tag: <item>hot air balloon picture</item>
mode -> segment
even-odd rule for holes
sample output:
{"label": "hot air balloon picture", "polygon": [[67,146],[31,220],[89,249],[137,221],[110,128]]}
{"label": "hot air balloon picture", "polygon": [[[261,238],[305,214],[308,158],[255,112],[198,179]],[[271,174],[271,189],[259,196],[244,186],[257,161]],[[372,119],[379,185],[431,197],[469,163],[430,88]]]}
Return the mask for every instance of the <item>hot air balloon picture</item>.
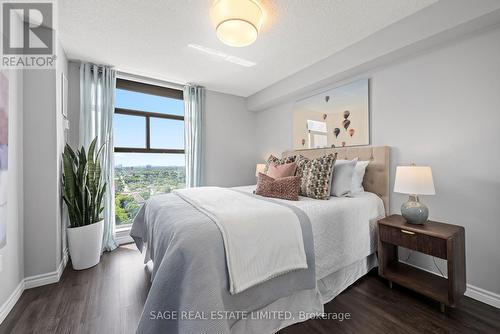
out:
{"label": "hot air balloon picture", "polygon": [[[300,149],[318,147],[346,147],[366,145],[370,145],[370,122],[369,79],[361,79],[333,88],[328,88],[318,94],[297,100],[293,106],[292,135],[295,149]],[[303,125],[309,122],[316,124],[313,129]]]}
{"label": "hot air balloon picture", "polygon": [[344,129],[347,130],[349,127],[351,123],[351,121],[347,119],[344,119],[343,124]]}

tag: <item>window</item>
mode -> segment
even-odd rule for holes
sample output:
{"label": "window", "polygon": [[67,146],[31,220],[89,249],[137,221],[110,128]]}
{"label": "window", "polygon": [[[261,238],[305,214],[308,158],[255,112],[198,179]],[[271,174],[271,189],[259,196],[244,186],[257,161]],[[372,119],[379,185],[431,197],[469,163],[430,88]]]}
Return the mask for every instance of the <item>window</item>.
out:
{"label": "window", "polygon": [[168,88],[121,79],[117,79],[116,89],[114,123],[115,179],[115,191],[116,225],[121,227],[130,224],[143,203],[152,196],[171,192],[172,190],[185,187],[184,134],[184,105],[182,91]]}
{"label": "window", "polygon": [[311,120],[307,120],[307,126],[309,138],[309,148],[320,148],[328,146],[327,141],[327,123],[319,121]]}

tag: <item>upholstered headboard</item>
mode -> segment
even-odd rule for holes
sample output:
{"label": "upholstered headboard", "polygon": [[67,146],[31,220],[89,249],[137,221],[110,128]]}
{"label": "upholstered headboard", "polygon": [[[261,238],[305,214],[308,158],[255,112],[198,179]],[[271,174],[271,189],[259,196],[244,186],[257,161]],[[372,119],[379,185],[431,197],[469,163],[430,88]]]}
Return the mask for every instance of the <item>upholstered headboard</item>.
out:
{"label": "upholstered headboard", "polygon": [[365,174],[363,182],[363,186],[365,190],[376,194],[384,201],[385,210],[388,215],[390,208],[389,176],[390,162],[390,147],[386,146],[377,147],[367,146],[362,147],[332,148],[310,149],[287,151],[283,153],[283,157],[299,154],[308,158],[313,158],[332,153],[338,153],[337,159],[349,160],[357,157],[360,160],[365,160],[370,161]]}

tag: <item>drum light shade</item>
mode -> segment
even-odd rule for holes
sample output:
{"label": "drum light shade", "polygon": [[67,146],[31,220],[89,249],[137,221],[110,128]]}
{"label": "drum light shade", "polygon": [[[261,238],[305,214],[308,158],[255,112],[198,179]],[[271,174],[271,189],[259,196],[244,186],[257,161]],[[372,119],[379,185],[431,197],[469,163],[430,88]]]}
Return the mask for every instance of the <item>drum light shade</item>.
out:
{"label": "drum light shade", "polygon": [[394,191],[398,193],[410,194],[419,195],[435,195],[435,190],[433,180],[432,172],[430,167],[426,166],[398,166],[396,169],[396,175],[395,180]]}
{"label": "drum light shade", "polygon": [[258,2],[251,0],[216,0],[213,4],[211,11],[211,15],[216,25],[217,38],[226,44],[235,47],[243,47],[252,44],[257,38],[258,34],[263,22],[264,15],[263,11]]}

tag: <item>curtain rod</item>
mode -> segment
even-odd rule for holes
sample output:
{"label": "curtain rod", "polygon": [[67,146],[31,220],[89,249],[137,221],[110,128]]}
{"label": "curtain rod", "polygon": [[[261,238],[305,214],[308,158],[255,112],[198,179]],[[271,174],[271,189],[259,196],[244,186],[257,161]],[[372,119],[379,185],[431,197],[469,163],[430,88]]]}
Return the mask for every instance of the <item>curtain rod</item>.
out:
{"label": "curtain rod", "polygon": [[[109,65],[99,64],[91,62],[79,61],[78,60],[80,68],[83,64],[93,65],[92,66],[97,68],[99,72],[103,72],[102,71],[104,68],[109,69],[114,69],[114,67]],[[94,70],[94,68],[91,68],[91,70]]]}

